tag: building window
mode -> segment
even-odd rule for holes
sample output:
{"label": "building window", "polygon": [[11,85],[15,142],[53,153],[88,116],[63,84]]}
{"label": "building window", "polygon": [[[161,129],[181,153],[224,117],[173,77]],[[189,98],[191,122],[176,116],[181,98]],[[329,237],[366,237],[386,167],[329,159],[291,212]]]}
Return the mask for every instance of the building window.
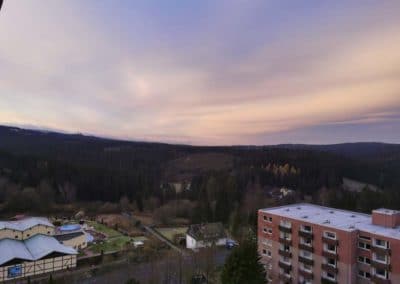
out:
{"label": "building window", "polygon": [[289,258],[285,256],[281,258],[282,261],[286,263],[290,264],[290,258]]}
{"label": "building window", "polygon": [[336,246],[334,245],[328,244],[324,244],[324,247],[326,251],[336,253]]}
{"label": "building window", "polygon": [[267,217],[265,214],[263,217],[264,221],[267,221],[271,223],[272,221],[272,217]]}
{"label": "building window", "polygon": [[365,250],[369,250],[371,249],[371,245],[367,243],[360,241],[358,243],[358,247]]}
{"label": "building window", "polygon": [[27,237],[30,237],[30,234],[27,234]]}
{"label": "building window", "polygon": [[332,239],[336,239],[336,233],[327,231],[325,231],[324,234],[325,237]]}
{"label": "building window", "polygon": [[312,239],[310,238],[303,238],[303,236],[300,240],[301,244],[307,245],[310,246],[312,245]]}
{"label": "building window", "polygon": [[303,270],[311,272],[312,270],[312,266],[304,263],[302,265]]}
{"label": "building window", "polygon": [[47,234],[50,234],[50,231],[48,231]]}
{"label": "building window", "polygon": [[374,243],[375,245],[376,246],[384,248],[388,248],[388,242],[383,240],[377,239],[376,238]]}
{"label": "building window", "polygon": [[371,238],[366,236],[360,235],[359,238],[361,239],[370,241],[371,239]]}
{"label": "building window", "polygon": [[384,269],[378,269],[378,267],[375,271],[375,273],[378,277],[386,279],[388,278],[388,274],[386,270]]}
{"label": "building window", "polygon": [[327,264],[331,266],[336,267],[336,260],[332,258],[327,258]]}
{"label": "building window", "polygon": [[287,228],[291,228],[291,222],[286,220],[281,220],[280,223],[280,225]]}
{"label": "building window", "polygon": [[378,261],[379,262],[386,263],[387,261],[387,256],[383,254],[374,254],[374,260]]}
{"label": "building window", "polygon": [[371,264],[371,262],[370,258],[361,256],[358,257],[358,262],[366,264]]}
{"label": "building window", "polygon": [[371,278],[371,274],[368,272],[364,272],[366,271],[359,270],[358,274],[360,277],[369,279]]}
{"label": "building window", "polygon": [[309,225],[302,225],[301,227],[302,231],[308,232],[312,232],[312,227]]}
{"label": "building window", "polygon": [[267,234],[272,234],[272,228],[263,228],[263,232]]}
{"label": "building window", "polygon": [[326,272],[325,275],[325,277],[332,280],[336,280],[335,274],[334,274],[330,272]]}
{"label": "building window", "polygon": [[18,239],[18,235],[15,235],[15,239]]}
{"label": "building window", "polygon": [[307,251],[301,250],[300,252],[301,256],[308,259],[312,259],[312,253]]}
{"label": "building window", "polygon": [[280,232],[280,238],[284,239],[291,240],[291,234],[283,232]]}

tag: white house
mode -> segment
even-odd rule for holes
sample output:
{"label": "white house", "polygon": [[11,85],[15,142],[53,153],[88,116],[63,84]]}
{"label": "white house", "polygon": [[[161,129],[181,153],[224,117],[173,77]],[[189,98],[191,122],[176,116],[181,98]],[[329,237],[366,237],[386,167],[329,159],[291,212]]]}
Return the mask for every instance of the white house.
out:
{"label": "white house", "polygon": [[189,249],[196,249],[205,247],[213,245],[220,246],[225,246],[227,241],[227,237],[222,223],[208,223],[206,224],[199,224],[191,225],[188,229],[186,235],[186,247]]}

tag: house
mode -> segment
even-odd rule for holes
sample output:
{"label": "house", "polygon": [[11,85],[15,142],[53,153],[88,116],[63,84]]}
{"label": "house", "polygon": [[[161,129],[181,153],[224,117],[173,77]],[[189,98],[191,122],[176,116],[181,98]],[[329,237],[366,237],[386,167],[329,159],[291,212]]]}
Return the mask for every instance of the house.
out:
{"label": "house", "polygon": [[190,249],[196,249],[205,247],[213,245],[220,246],[226,246],[227,238],[225,230],[222,223],[217,223],[213,223],[199,224],[191,225],[188,229],[186,235],[186,247]]}
{"label": "house", "polygon": [[66,246],[60,243],[54,236],[54,227],[47,218],[30,217],[15,221],[0,221],[0,282],[62,270],[76,267],[76,263],[77,251],[71,247]]}

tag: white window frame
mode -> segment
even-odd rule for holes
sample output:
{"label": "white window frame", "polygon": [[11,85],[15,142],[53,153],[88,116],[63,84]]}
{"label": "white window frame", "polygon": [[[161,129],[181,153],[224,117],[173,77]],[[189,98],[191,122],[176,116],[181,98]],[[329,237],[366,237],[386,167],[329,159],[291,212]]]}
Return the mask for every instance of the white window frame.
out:
{"label": "white window frame", "polygon": [[382,270],[385,271],[385,276],[382,275],[377,273],[377,271],[374,267],[374,275],[382,279],[388,279],[388,271],[384,269]]}
{"label": "white window frame", "polygon": [[[373,253],[373,260],[380,263],[385,264],[389,263],[388,262],[388,256],[384,254],[379,254]],[[377,258],[377,255],[382,256],[384,256],[385,260],[383,261]]]}
{"label": "white window frame", "polygon": [[328,231],[324,231],[324,236],[327,238],[336,240],[337,238],[337,236],[335,232]]}
{"label": "white window frame", "polygon": [[[311,225],[307,225],[303,224],[302,226],[301,224],[301,229],[303,232],[307,232],[312,233],[313,229],[312,231],[312,226]],[[310,229],[311,230],[306,230],[305,227],[309,227]]]}
{"label": "white window frame", "polygon": [[[359,239],[357,246],[358,248],[368,251],[370,251],[370,248],[367,248],[367,245],[371,245],[370,244],[363,241],[360,241]],[[360,244],[363,244],[361,247]]]}
{"label": "white window frame", "polygon": [[[384,249],[388,248],[388,242],[385,240],[378,239],[374,239],[374,245],[375,247],[386,248]],[[377,242],[378,241],[384,242],[385,245],[378,245]]]}

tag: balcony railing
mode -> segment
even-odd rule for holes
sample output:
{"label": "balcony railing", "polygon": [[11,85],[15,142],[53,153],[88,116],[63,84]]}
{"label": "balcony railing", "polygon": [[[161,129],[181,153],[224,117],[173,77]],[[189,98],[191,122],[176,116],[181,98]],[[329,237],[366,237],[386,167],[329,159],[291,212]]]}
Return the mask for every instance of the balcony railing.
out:
{"label": "balcony railing", "polygon": [[323,263],[321,266],[322,269],[328,272],[336,274],[338,272],[338,268],[334,266],[330,265],[326,263]]}
{"label": "balcony railing", "polygon": [[287,270],[291,270],[292,266],[291,264],[281,261],[279,261],[278,266],[283,269]]}
{"label": "balcony railing", "polygon": [[303,244],[300,243],[298,247],[300,248],[298,249],[300,249],[311,252],[311,253],[314,252],[314,248],[313,247],[309,245]]}
{"label": "balcony railing", "polygon": [[385,248],[377,246],[371,246],[371,251],[377,253],[391,255],[391,249],[389,248]]}
{"label": "balcony railing", "polygon": [[321,284],[334,284],[338,283],[337,280],[332,279],[324,277],[323,275],[321,278]]}
{"label": "balcony railing", "polygon": [[283,225],[279,225],[279,230],[286,233],[290,233],[292,232],[292,228],[290,227],[288,227]]}
{"label": "balcony railing", "polygon": [[288,258],[292,257],[292,253],[290,251],[286,251],[286,250],[279,249],[279,255],[287,257],[290,257]]}
{"label": "balcony railing", "polygon": [[291,282],[292,280],[292,279],[291,275],[286,274],[282,273],[280,274],[279,275],[279,279],[284,282],[286,283],[287,282]]}
{"label": "balcony railing", "polygon": [[373,260],[372,258],[371,262],[371,266],[375,268],[382,269],[386,270],[391,271],[391,265],[388,263],[383,263],[376,260]]}
{"label": "balcony railing", "polygon": [[313,236],[313,233],[310,231],[299,230],[298,235],[299,233],[299,236],[306,238],[311,238],[312,240]]}
{"label": "balcony railing", "polygon": [[391,280],[382,278],[377,276],[378,275],[372,275],[371,277],[371,281],[377,284],[391,284]]}
{"label": "balcony railing", "polygon": [[303,276],[303,278],[305,278],[307,280],[313,280],[313,273],[311,271],[307,271],[302,269],[299,269],[299,275]]}
{"label": "balcony railing", "polygon": [[339,240],[326,237],[327,236],[322,236],[322,240],[323,242],[328,244],[331,245],[335,245],[335,246],[339,245]]}
{"label": "balcony railing", "polygon": [[280,237],[279,240],[280,243],[291,246],[292,244],[292,240],[290,239]]}
{"label": "balcony railing", "polygon": [[339,258],[337,253],[335,252],[324,250],[323,249],[322,254],[323,256],[328,258],[332,258],[338,260]]}
{"label": "balcony railing", "polygon": [[313,265],[314,262],[313,259],[311,259],[301,256],[299,256],[298,259],[298,261],[309,265]]}

